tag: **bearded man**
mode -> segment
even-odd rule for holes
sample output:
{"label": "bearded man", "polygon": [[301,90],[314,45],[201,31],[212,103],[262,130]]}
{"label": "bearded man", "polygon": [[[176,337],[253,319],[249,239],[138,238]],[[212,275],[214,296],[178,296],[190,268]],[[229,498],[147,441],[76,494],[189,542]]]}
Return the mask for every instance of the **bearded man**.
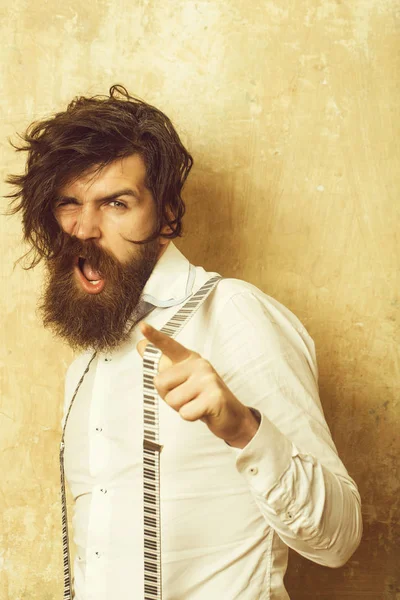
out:
{"label": "bearded man", "polygon": [[114,600],[162,598],[155,582],[161,580],[144,535],[153,535],[152,524],[145,514],[146,478],[152,476],[143,457],[143,417],[148,399],[142,384],[147,343],[162,353],[154,382],[159,400],[159,430],[160,470],[159,504],[161,517],[162,592],[164,600],[247,600],[288,599],[284,584],[289,546],[315,563],[332,567],[343,566],[359,544],[362,526],[358,490],[337,454],[319,401],[314,343],[297,318],[287,309],[248,282],[221,278],[175,338],[160,330],[215,275],[191,264],[171,241],[181,234],[185,206],[180,195],[193,159],[184,148],[170,120],[158,109],[130,95],[120,86],[112,86],[109,96],[75,99],[65,110],[28,128],[21,149],[28,152],[26,173],[8,178],[15,187],[13,212],[22,211],[25,238],[32,246],[31,267],[44,259],[48,275],[41,305],[44,323],[80,353],[67,371],[62,444],[66,478],[74,500],[73,528],[76,554],[72,589],[64,588],[77,600]]}

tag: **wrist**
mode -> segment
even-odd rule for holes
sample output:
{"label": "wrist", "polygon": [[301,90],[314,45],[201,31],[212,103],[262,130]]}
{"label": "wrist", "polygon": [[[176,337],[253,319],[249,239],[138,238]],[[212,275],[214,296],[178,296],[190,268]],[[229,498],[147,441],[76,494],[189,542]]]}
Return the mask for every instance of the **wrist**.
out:
{"label": "wrist", "polygon": [[247,409],[246,414],[239,432],[235,437],[229,440],[225,440],[226,443],[231,446],[239,449],[243,449],[253,438],[257,432],[261,421],[261,415],[259,411],[251,407],[246,407]]}

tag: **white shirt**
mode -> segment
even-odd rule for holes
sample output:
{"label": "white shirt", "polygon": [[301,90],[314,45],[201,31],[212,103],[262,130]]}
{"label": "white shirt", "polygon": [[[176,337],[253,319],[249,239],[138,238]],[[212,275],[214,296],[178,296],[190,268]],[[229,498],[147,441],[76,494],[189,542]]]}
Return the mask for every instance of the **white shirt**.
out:
{"label": "white shirt", "polygon": [[[297,318],[290,311],[249,283],[235,279],[222,279],[176,340],[207,358],[240,401],[259,410],[263,417],[256,435],[243,450],[234,449],[212,434],[203,422],[187,422],[160,399],[161,493],[163,600],[283,600],[289,598],[283,584],[289,546],[316,563],[333,567],[342,565],[357,548],[362,530],[359,493],[337,454],[318,398],[317,369],[313,342]],[[142,415],[142,360],[135,347],[143,336],[136,326],[129,341],[111,354],[97,356],[83,382],[70,413],[65,436],[65,474],[74,499],[73,528],[77,554],[74,565],[75,600],[143,600]],[[144,320],[161,329],[185,300],[214,274],[190,264],[172,242],[157,263],[143,291],[143,298],[157,306]],[[71,363],[66,380],[66,396],[63,421],[76,386],[91,356],[86,352]]]}

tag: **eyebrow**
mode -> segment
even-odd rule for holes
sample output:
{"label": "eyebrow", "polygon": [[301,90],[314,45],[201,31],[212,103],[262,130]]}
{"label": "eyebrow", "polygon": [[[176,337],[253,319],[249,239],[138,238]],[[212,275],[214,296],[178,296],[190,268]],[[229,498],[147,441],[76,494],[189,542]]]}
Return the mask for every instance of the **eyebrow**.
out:
{"label": "eyebrow", "polygon": [[[96,203],[107,201],[114,200],[122,196],[131,196],[139,200],[140,200],[140,195],[134,190],[130,188],[124,188],[126,189],[119,190],[111,194],[102,197],[96,200]],[[74,197],[61,195],[56,198],[56,202],[65,201],[74,201],[78,200]]]}

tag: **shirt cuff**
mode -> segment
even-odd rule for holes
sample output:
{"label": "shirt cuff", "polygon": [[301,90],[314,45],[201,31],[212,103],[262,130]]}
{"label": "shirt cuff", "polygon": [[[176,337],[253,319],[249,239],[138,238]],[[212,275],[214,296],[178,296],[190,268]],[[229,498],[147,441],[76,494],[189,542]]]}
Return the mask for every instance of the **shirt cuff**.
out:
{"label": "shirt cuff", "polygon": [[231,448],[236,456],[236,466],[238,470],[247,480],[250,486],[259,494],[265,496],[277,483],[281,477],[291,464],[292,457],[298,454],[297,450],[290,440],[283,435],[280,431],[265,415],[261,414],[261,421],[258,429],[255,435],[243,449]]}

